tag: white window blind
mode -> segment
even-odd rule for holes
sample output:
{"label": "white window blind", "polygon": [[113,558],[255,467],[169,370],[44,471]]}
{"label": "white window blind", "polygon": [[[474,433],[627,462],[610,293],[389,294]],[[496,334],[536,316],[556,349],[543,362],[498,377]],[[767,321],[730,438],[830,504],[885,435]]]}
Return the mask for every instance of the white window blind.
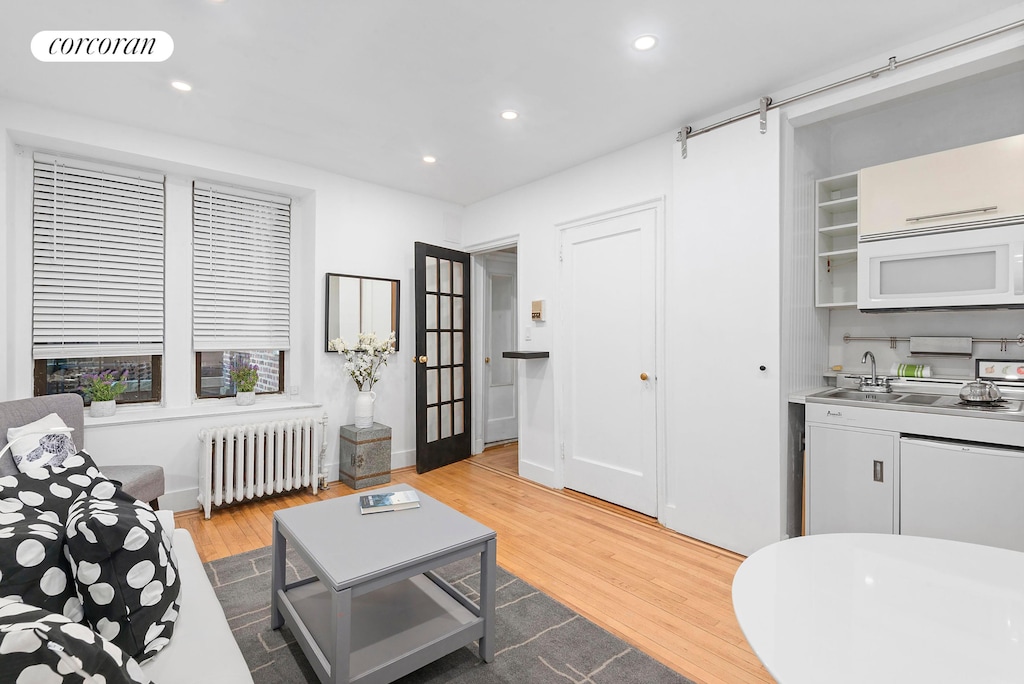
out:
{"label": "white window blind", "polygon": [[125,355],[162,355],[164,313],[164,176],[156,174],[38,153],[34,154],[33,219],[33,356],[37,359]]}
{"label": "white window blind", "polygon": [[290,289],[290,199],[196,182],[193,187],[193,330],[195,351],[242,350],[285,350],[289,348]]}

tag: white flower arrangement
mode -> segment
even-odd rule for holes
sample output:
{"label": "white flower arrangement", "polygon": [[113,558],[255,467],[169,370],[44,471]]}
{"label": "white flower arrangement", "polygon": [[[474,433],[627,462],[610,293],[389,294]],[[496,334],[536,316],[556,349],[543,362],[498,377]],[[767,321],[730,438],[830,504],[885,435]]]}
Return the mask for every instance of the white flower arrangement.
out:
{"label": "white flower arrangement", "polygon": [[329,341],[329,348],[345,356],[346,360],[344,368],[352,378],[360,391],[369,391],[379,379],[383,367],[387,365],[388,357],[395,353],[395,334],[393,330],[385,340],[379,340],[375,333],[359,333],[358,343],[353,347],[348,346],[344,339],[340,337]]}

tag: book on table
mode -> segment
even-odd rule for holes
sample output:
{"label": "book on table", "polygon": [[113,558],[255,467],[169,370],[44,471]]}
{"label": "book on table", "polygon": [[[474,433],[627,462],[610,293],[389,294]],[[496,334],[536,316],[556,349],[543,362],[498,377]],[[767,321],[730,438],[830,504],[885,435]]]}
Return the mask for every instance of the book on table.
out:
{"label": "book on table", "polygon": [[401,510],[420,507],[418,495],[415,491],[404,490],[400,491],[363,495],[359,497],[360,510],[362,514]]}

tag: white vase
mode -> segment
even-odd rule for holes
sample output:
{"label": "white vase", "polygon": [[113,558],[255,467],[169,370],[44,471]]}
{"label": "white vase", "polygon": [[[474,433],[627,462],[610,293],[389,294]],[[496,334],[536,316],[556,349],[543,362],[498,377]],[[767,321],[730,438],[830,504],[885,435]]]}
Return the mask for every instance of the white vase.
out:
{"label": "white vase", "polygon": [[116,409],[116,400],[98,401],[93,400],[90,405],[90,417],[105,417],[114,416]]}
{"label": "white vase", "polygon": [[247,391],[249,392],[238,391],[235,396],[237,405],[244,406],[249,406],[254,404],[255,400],[255,391]]}
{"label": "white vase", "polygon": [[358,392],[355,402],[355,417],[354,424],[356,428],[368,428],[372,426],[374,421],[373,416],[373,406],[376,396],[375,392],[368,390]]}

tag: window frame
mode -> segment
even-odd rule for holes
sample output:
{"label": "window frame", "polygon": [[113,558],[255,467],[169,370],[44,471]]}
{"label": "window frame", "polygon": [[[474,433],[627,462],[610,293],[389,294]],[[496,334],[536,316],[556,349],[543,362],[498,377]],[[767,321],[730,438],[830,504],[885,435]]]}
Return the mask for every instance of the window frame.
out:
{"label": "window frame", "polygon": [[[151,385],[151,399],[135,400],[122,399],[123,395],[116,398],[116,404],[121,405],[133,405],[162,403],[163,355],[135,355],[139,356],[150,356],[150,362],[152,370]],[[33,396],[37,397],[44,396],[54,396],[46,393],[47,380],[46,365],[51,359],[34,359],[33,370]],[[92,403],[83,392],[74,392],[82,394],[85,405]],[[91,358],[112,358],[110,357],[85,357],[69,356],[68,358],[80,359]]]}
{"label": "window frame", "polygon": [[47,365],[56,360],[102,360],[123,357],[148,357],[151,373],[149,398],[141,399],[116,398],[119,404],[149,404],[162,402],[162,363],[167,329],[165,303],[167,276],[167,173],[109,161],[33,149],[27,161],[29,257],[32,388],[34,396],[48,396]]}
{"label": "window frame", "polygon": [[[236,394],[222,395],[215,397],[202,395],[202,364],[201,357],[203,353],[229,353],[234,350],[210,350],[206,351],[194,351],[195,365],[195,399],[198,401],[222,399],[236,396]],[[279,366],[278,381],[278,387],[276,391],[268,391],[256,392],[257,395],[266,395],[283,394],[285,390],[285,372],[286,350],[278,350],[278,362]]]}

